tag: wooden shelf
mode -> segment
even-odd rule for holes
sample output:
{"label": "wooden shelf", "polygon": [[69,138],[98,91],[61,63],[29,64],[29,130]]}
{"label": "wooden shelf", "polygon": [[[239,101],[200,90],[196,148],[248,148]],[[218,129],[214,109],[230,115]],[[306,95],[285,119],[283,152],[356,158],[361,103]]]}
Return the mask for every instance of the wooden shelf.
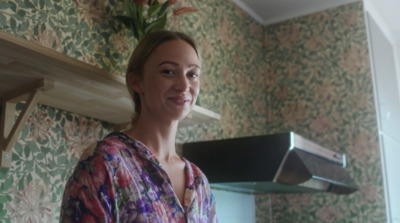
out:
{"label": "wooden shelf", "polygon": [[[0,31],[0,97],[20,89],[23,89],[43,79],[54,83],[54,87],[44,92],[37,102],[46,105],[119,125],[129,123],[131,115],[133,112],[133,106],[128,92],[126,88],[124,77],[115,75],[73,58],[40,45],[36,43],[2,31]],[[220,119],[220,115],[216,113],[198,106],[195,106],[191,114],[184,120],[180,124],[180,126],[186,126]]]}

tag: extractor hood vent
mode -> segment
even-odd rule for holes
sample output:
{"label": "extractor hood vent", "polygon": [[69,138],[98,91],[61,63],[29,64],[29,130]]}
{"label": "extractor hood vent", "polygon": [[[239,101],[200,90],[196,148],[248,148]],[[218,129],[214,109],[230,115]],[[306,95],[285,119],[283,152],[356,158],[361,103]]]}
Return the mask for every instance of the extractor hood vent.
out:
{"label": "extractor hood vent", "polygon": [[211,187],[243,192],[264,192],[277,193],[300,192],[330,192],[338,194],[347,194],[359,190],[353,179],[347,173],[344,168],[346,164],[345,155],[334,152],[323,147],[292,132],[287,133],[210,141],[187,143],[183,144],[183,156],[200,167],[210,181]]}

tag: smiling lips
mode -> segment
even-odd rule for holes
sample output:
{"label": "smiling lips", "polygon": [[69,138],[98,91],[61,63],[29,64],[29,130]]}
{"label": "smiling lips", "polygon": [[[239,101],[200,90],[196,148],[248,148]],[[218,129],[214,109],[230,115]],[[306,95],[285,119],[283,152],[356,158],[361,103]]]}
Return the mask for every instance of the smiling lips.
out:
{"label": "smiling lips", "polygon": [[190,101],[187,97],[181,96],[172,96],[174,97],[169,97],[169,101],[170,100],[174,103],[181,106],[187,104],[185,103],[189,103]]}

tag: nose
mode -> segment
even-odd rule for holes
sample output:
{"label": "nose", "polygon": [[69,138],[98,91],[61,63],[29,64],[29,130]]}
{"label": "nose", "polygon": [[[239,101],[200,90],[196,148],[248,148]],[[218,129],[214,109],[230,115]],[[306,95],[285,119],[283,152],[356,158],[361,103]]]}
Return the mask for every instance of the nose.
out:
{"label": "nose", "polygon": [[174,87],[174,89],[178,91],[184,92],[189,89],[190,84],[188,79],[185,74],[181,73],[183,74],[178,75],[175,80]]}

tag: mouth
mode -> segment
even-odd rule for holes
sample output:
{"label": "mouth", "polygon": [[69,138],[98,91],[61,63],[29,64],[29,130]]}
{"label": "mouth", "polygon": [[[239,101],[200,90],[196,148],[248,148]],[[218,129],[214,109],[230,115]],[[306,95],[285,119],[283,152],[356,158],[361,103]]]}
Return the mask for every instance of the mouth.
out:
{"label": "mouth", "polygon": [[182,106],[183,105],[190,103],[190,102],[189,98],[181,96],[175,96],[173,97],[169,97],[168,99],[174,103],[174,104]]}

